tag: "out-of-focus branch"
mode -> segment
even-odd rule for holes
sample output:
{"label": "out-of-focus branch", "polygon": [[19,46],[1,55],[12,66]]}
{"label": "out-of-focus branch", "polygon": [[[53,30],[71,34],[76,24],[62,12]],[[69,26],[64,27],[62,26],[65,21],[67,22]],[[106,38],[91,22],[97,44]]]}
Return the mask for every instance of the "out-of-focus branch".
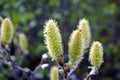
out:
{"label": "out-of-focus branch", "polygon": [[[8,60],[9,61],[3,60],[3,64],[4,64],[13,68],[13,69],[17,69],[27,74],[29,74],[28,79],[32,80],[34,74],[37,73],[38,70],[40,69],[44,69],[50,65],[46,63],[47,64],[43,64],[46,59],[48,58],[47,54],[43,54],[40,62],[38,65],[37,67],[36,65],[36,67],[33,71],[31,70],[27,67],[23,68],[16,63],[16,62],[12,60],[9,50],[3,45],[2,44],[0,41],[0,50],[2,50],[1,53],[2,54],[5,52],[7,54]],[[2,57],[1,59],[3,59]],[[4,57],[4,56],[3,55],[3,57]],[[32,77],[31,78],[31,76],[32,76]]]}

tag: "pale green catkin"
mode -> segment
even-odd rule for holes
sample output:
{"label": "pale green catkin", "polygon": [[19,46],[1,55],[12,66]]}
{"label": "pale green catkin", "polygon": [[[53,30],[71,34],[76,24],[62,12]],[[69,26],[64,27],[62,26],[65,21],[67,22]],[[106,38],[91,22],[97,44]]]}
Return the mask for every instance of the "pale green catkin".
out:
{"label": "pale green catkin", "polygon": [[5,18],[2,22],[1,29],[1,34],[0,38],[1,36],[1,40],[3,44],[4,45],[9,44],[10,43],[12,39],[14,34],[14,30],[13,25],[10,19],[9,18]]}
{"label": "pale green catkin", "polygon": [[69,63],[72,67],[76,62],[77,61],[81,61],[83,58],[84,44],[84,37],[82,36],[82,32],[81,31],[77,29],[78,30],[74,30],[71,35],[70,38],[69,45],[68,43],[69,49]]}
{"label": "pale green catkin", "polygon": [[103,62],[103,47],[101,43],[97,41],[95,41],[94,43],[93,41],[92,47],[91,45],[89,56],[89,60],[92,66],[97,67],[95,68],[99,68]]}
{"label": "pale green catkin", "polygon": [[85,41],[85,46],[88,47],[89,47],[89,46],[91,39],[91,34],[90,27],[88,21],[89,20],[83,19],[82,18],[79,22],[78,29],[82,30],[82,34],[84,35]]}
{"label": "pale green catkin", "polygon": [[28,48],[28,41],[26,35],[24,33],[20,33],[19,36],[19,45],[21,49],[21,50],[26,51]]}
{"label": "pale green catkin", "polygon": [[2,23],[3,19],[0,15],[0,23]]}
{"label": "pale green catkin", "polygon": [[56,59],[62,58],[61,57],[63,53],[63,47],[61,35],[59,29],[57,25],[57,22],[51,19],[49,20],[45,23],[44,29],[44,33],[45,43],[48,50],[48,53],[53,60]]}
{"label": "pale green catkin", "polygon": [[50,80],[58,80],[59,79],[58,68],[55,66],[51,68],[50,75]]}

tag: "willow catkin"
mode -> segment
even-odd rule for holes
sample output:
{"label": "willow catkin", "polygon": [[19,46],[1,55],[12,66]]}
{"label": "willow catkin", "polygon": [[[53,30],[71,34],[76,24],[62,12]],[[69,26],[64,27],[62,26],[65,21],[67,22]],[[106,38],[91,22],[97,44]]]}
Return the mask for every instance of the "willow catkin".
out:
{"label": "willow catkin", "polygon": [[[70,38],[69,45],[68,43],[69,49],[68,53],[69,51],[69,64],[72,66],[78,61],[81,61],[83,57],[84,43],[84,37],[82,36],[82,32],[81,31],[77,29],[78,30],[74,30],[71,35]],[[78,63],[79,63],[80,62],[78,62]]]}
{"label": "willow catkin", "polygon": [[10,43],[12,39],[14,34],[14,30],[13,25],[10,19],[9,18],[5,18],[2,22],[1,29],[1,40],[4,46],[5,45]]}
{"label": "willow catkin", "polygon": [[23,33],[19,33],[19,45],[21,49],[21,50],[26,51],[28,48],[28,41],[26,35]]}
{"label": "willow catkin", "polygon": [[58,80],[59,79],[58,68],[55,66],[51,68],[50,75],[50,80]]}
{"label": "willow catkin", "polygon": [[90,27],[88,21],[87,19],[86,21],[85,17],[83,20],[82,18],[79,22],[78,29],[82,30],[82,33],[85,39],[85,46],[88,47],[90,43],[91,39],[91,34]]}
{"label": "willow catkin", "polygon": [[48,50],[48,53],[52,59],[58,59],[62,56],[63,52],[63,47],[61,35],[59,29],[57,25],[57,22],[51,19],[49,20],[45,23],[44,29],[44,33],[45,43]]}
{"label": "willow catkin", "polygon": [[89,56],[89,60],[92,66],[99,68],[103,62],[103,47],[101,43],[97,41],[95,41],[94,43],[93,41],[92,47],[91,45]]}

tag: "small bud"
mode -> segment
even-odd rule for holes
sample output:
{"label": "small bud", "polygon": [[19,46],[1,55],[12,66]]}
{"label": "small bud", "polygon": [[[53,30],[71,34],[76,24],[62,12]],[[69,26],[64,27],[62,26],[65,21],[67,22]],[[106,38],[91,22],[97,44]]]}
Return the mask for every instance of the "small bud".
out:
{"label": "small bud", "polygon": [[50,76],[50,80],[58,80],[59,78],[58,72],[58,68],[55,66],[51,68]]}
{"label": "small bud", "polygon": [[28,47],[28,41],[26,35],[24,33],[20,33],[19,36],[19,45],[21,49],[21,50],[26,51],[27,51]]}
{"label": "small bud", "polygon": [[51,19],[52,20],[49,20],[45,23],[44,30],[45,43],[47,48],[49,52],[48,53],[53,60],[56,59],[62,58],[61,57],[63,53],[63,47],[62,42],[61,35],[59,31],[59,29],[57,25],[57,22]]}
{"label": "small bud", "polygon": [[82,33],[85,39],[85,47],[88,47],[90,43],[91,39],[91,35],[90,28],[88,21],[85,19],[83,19],[79,21],[78,29],[82,30]]}
{"label": "small bud", "polygon": [[84,45],[83,41],[84,43],[84,37],[82,36],[82,32],[80,30],[76,30],[72,32],[74,33],[71,34],[70,40],[68,45],[69,47],[69,63],[72,67],[76,62],[78,63],[82,60],[83,56]]}
{"label": "small bud", "polygon": [[48,57],[48,55],[46,53],[42,55],[42,59],[47,59]]}
{"label": "small bud", "polygon": [[43,69],[47,68],[49,65],[50,64],[42,64],[41,67]]}
{"label": "small bud", "polygon": [[64,57],[60,57],[62,58],[58,59],[58,62],[60,66],[64,66]]}
{"label": "small bud", "polygon": [[101,43],[97,41],[93,42],[93,43],[90,50],[89,56],[89,60],[92,66],[97,67],[95,68],[99,68],[103,62],[103,48]]}
{"label": "small bud", "polygon": [[12,39],[14,34],[14,30],[13,25],[10,19],[9,18],[5,18],[2,22],[1,29],[1,40],[4,46],[5,45],[10,43]]}

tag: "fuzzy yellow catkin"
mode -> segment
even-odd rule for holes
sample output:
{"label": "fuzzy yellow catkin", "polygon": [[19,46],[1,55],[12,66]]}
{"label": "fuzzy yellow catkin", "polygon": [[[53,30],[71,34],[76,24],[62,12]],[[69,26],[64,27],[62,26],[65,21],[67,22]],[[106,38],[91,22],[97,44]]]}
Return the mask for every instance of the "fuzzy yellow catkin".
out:
{"label": "fuzzy yellow catkin", "polygon": [[84,35],[85,41],[85,47],[89,47],[89,46],[91,39],[91,34],[90,27],[88,21],[89,20],[87,20],[84,18],[79,21],[78,29],[82,30],[82,34]]}
{"label": "fuzzy yellow catkin", "polygon": [[57,22],[51,19],[49,20],[45,23],[44,29],[44,33],[45,43],[48,50],[48,53],[53,60],[56,59],[62,58],[61,57],[63,53],[63,47],[61,35],[59,29],[57,25]]}
{"label": "fuzzy yellow catkin", "polygon": [[83,57],[84,52],[83,54],[84,48],[84,37],[82,36],[82,32],[81,31],[77,29],[78,30],[74,30],[71,35],[70,38],[69,45],[68,43],[69,49],[68,48],[69,52],[68,50],[69,54],[69,63],[72,67],[76,62],[76,61],[80,61],[84,58]]}
{"label": "fuzzy yellow catkin", "polygon": [[3,19],[1,27],[1,35],[0,33],[1,40],[4,46],[5,45],[10,43],[12,39],[14,34],[14,30],[13,25],[10,19],[8,18],[4,18],[6,19]]}
{"label": "fuzzy yellow catkin", "polygon": [[23,33],[19,33],[19,45],[21,49],[21,50],[26,51],[28,47],[28,41],[26,35]]}
{"label": "fuzzy yellow catkin", "polygon": [[58,72],[58,68],[55,66],[51,68],[50,75],[50,80],[58,80],[59,78]]}
{"label": "fuzzy yellow catkin", "polygon": [[91,45],[89,56],[89,60],[92,66],[97,67],[95,68],[99,68],[103,62],[103,47],[101,43],[99,41],[95,41],[94,43],[93,41],[92,47]]}

